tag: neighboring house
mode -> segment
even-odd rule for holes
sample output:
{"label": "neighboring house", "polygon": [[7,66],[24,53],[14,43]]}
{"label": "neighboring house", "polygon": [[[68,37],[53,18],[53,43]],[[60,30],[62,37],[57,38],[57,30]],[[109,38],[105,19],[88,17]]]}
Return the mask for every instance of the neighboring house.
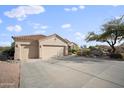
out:
{"label": "neighboring house", "polygon": [[55,58],[57,57],[64,56],[68,55],[68,42],[64,39],[58,35],[56,34],[54,34],[49,36],[41,35],[35,35],[23,36],[19,36],[11,37],[14,39],[15,43],[15,52],[14,59],[17,60],[33,59],[44,59],[42,60],[49,59],[55,57]]}
{"label": "neighboring house", "polygon": [[79,49],[79,47],[76,43],[72,42],[71,43],[70,45],[71,49],[75,49],[75,50]]}
{"label": "neighboring house", "polygon": [[77,44],[66,39],[65,39],[68,44],[68,49],[73,49],[78,50],[76,49],[80,47],[77,45]]}

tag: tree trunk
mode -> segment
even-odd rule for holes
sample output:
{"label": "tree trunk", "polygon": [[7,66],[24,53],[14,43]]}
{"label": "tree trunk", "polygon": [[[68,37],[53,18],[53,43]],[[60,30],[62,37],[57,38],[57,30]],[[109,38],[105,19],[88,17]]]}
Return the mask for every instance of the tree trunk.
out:
{"label": "tree trunk", "polygon": [[115,46],[114,45],[116,44],[112,44],[108,41],[105,41],[108,43],[112,50],[111,53],[114,54],[116,50]]}
{"label": "tree trunk", "polygon": [[115,54],[116,48],[113,46],[115,45],[111,46],[112,50],[112,54]]}

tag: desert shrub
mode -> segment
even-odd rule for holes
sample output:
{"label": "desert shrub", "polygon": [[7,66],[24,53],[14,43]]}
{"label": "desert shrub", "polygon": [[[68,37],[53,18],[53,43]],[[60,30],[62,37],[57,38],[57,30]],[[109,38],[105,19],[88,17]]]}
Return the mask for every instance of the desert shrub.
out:
{"label": "desert shrub", "polygon": [[99,48],[96,46],[89,46],[89,49],[92,50]]}
{"label": "desert shrub", "polygon": [[79,56],[81,56],[81,51],[79,49],[79,52],[78,50],[76,54]]}
{"label": "desert shrub", "polygon": [[6,50],[10,49],[10,47],[0,47],[0,53],[1,53]]}
{"label": "desert shrub", "polygon": [[119,54],[112,54],[108,55],[111,57],[109,58],[119,59],[123,59],[123,55],[121,53]]}
{"label": "desert shrub", "polygon": [[116,49],[116,51],[114,52],[119,53],[124,53],[124,46],[117,46]]}
{"label": "desert shrub", "polygon": [[89,56],[90,54],[90,49],[86,48],[87,49],[82,49],[82,56]]}
{"label": "desert shrub", "polygon": [[90,52],[90,49],[86,48],[85,48],[78,50],[77,53],[78,56],[89,56]]}
{"label": "desert shrub", "polygon": [[0,56],[0,60],[3,60],[4,61],[8,59],[9,57],[9,53],[8,55],[9,48],[5,48],[1,51]]}
{"label": "desert shrub", "polygon": [[1,52],[1,56],[5,56],[6,59],[14,59],[14,43],[12,43],[11,47],[4,48]]}
{"label": "desert shrub", "polygon": [[2,55],[5,56],[7,57],[5,58],[12,59],[13,59],[14,55],[14,50],[10,48],[11,49],[7,49],[3,51],[2,50]]}
{"label": "desert shrub", "polygon": [[69,54],[76,54],[78,50],[74,49],[69,49]]}
{"label": "desert shrub", "polygon": [[77,51],[75,49],[71,49],[71,51],[74,55]]}
{"label": "desert shrub", "polygon": [[68,51],[69,55],[73,54],[72,53],[70,48]]}
{"label": "desert shrub", "polygon": [[124,61],[124,53],[121,53],[122,58]]}
{"label": "desert shrub", "polygon": [[102,56],[103,55],[103,51],[99,49],[93,49],[95,50],[91,50],[90,55],[94,56],[92,57]]}

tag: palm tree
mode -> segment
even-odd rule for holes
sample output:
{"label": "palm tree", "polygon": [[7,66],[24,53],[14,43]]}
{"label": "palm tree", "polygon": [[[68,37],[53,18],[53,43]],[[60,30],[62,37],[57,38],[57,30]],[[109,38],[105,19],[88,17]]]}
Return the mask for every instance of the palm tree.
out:
{"label": "palm tree", "polygon": [[86,40],[87,42],[92,41],[107,42],[111,48],[113,50],[110,52],[114,54],[116,50],[115,46],[116,44],[121,42],[123,40],[124,36],[124,22],[123,18],[124,16],[122,16],[118,19],[114,19],[109,21],[103,25],[102,26],[102,30],[101,28],[102,33],[101,34],[97,34],[93,32],[90,32],[86,38]]}

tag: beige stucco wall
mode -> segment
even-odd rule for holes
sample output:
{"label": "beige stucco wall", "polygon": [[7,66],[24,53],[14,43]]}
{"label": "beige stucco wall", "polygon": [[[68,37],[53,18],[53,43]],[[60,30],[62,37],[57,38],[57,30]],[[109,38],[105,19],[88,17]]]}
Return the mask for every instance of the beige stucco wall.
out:
{"label": "beige stucco wall", "polygon": [[[52,53],[55,54],[55,52],[57,52],[57,51],[52,51],[52,50],[50,50],[50,47],[48,51],[52,51],[52,52],[46,52],[46,54],[44,55],[44,52],[47,51],[46,48],[44,45],[53,45],[51,46],[51,49],[55,49],[55,48],[52,48],[52,46],[56,46],[56,49],[60,49],[58,47],[64,47],[65,48],[64,50],[66,51],[64,53],[65,53],[64,55],[68,55],[68,45],[59,38],[55,36],[49,38],[44,40],[41,40],[39,42],[40,49],[39,50],[40,52],[39,52],[39,56],[40,58],[45,59],[43,58],[44,56],[51,56],[51,54],[48,53]],[[57,46],[59,46],[57,47]],[[53,52],[54,52],[54,53]]]}
{"label": "beige stucco wall", "polygon": [[[14,58],[15,60],[18,60],[18,59],[21,60],[27,57],[32,57],[33,58],[34,55],[34,59],[36,57],[38,58],[39,57],[39,49],[38,49],[39,47],[38,47],[38,42],[34,41],[33,42],[32,41],[25,41],[25,42],[22,42],[22,41],[17,41],[15,42],[15,54],[14,54]],[[26,49],[25,47],[27,47]],[[25,51],[24,48],[25,48]],[[29,47],[30,47],[30,48]],[[29,48],[29,49],[28,48]],[[36,49],[37,48],[37,49]],[[29,50],[30,49],[30,50]]]}
{"label": "beige stucco wall", "polygon": [[14,58],[15,60],[19,60],[21,56],[21,47],[19,42],[15,42],[15,49]]}
{"label": "beige stucco wall", "polygon": [[59,45],[66,46],[68,45],[59,38],[55,36],[42,40],[39,40],[40,44],[45,45]]}
{"label": "beige stucco wall", "polygon": [[[37,55],[37,58],[41,58],[42,59],[46,58],[51,57],[51,56],[53,52],[53,55],[57,53],[59,50],[61,55],[63,50],[64,52],[63,51],[64,55],[68,55],[68,47],[67,43],[66,43],[62,40],[59,38],[55,36],[53,36],[49,38],[44,40],[35,41],[34,40],[32,44],[32,41],[15,41],[15,50],[14,59],[16,60],[18,59],[23,60],[23,59],[28,57],[26,56],[32,55],[30,56],[35,55]],[[29,51],[28,48],[25,50],[24,49],[25,45],[30,45],[34,46],[35,44],[35,47],[31,47]],[[48,48],[44,47],[47,46],[47,45],[52,46]],[[37,48],[37,50],[35,49],[32,48]],[[23,48],[22,46],[23,44]],[[46,51],[48,52],[45,52]]]}

